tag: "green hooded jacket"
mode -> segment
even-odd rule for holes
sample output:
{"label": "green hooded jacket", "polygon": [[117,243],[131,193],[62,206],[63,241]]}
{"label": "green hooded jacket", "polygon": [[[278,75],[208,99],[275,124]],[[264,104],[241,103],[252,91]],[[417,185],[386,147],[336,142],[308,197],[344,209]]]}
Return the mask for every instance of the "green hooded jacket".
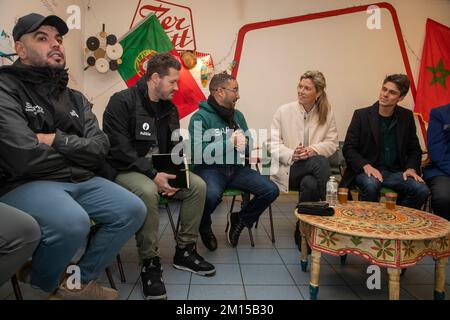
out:
{"label": "green hooded jacket", "polygon": [[191,117],[189,125],[189,131],[191,143],[191,161],[194,165],[205,164],[244,164],[243,158],[249,155],[249,150],[251,150],[252,141],[245,118],[239,110],[235,110],[234,119],[240,128],[248,138],[248,143],[245,152],[245,156],[240,154],[234,147],[230,140],[230,136],[234,131],[216,112],[214,108],[206,100],[199,103],[199,110]]}

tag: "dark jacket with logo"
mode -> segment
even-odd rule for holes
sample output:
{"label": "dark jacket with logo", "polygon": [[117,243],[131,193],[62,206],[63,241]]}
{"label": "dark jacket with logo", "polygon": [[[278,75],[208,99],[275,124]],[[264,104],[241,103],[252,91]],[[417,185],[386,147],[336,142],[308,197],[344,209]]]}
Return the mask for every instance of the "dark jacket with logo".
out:
{"label": "dark jacket with logo", "polygon": [[[348,128],[343,148],[343,153],[347,166],[340,186],[348,187],[353,181],[357,174],[363,172],[363,167],[367,164],[374,166],[380,161],[380,129],[378,111],[380,103],[376,102],[372,106],[356,110]],[[416,128],[412,111],[397,105],[394,111],[397,122],[395,130],[396,135],[397,157],[399,162],[398,166],[403,171],[409,168],[415,169],[418,174],[420,174],[421,150],[416,132]]]}
{"label": "dark jacket with logo", "polygon": [[[80,92],[67,88],[68,75],[64,70],[56,70],[45,67],[37,67],[25,66],[18,61],[11,66],[0,67],[0,194],[4,194],[21,184],[35,180],[44,180],[72,182],[84,181],[94,176],[94,172],[103,166],[109,145],[106,135],[100,130],[95,116],[91,110],[91,105]],[[36,133],[56,133],[52,146],[40,143],[37,138]]]}
{"label": "dark jacket with logo", "polygon": [[[147,84],[144,77],[139,80],[135,86],[114,94],[111,98],[106,108],[103,118],[103,129],[110,141],[111,145],[110,151],[107,159],[109,163],[115,170],[124,171],[133,171],[141,173],[153,179],[157,173],[152,164],[151,159],[145,157],[152,147],[158,146],[160,153],[170,153],[175,145],[179,142],[179,133],[177,130],[180,126],[177,108],[169,101],[160,101],[159,109],[153,110],[149,101]],[[110,172],[106,177],[113,179],[118,172]]]}

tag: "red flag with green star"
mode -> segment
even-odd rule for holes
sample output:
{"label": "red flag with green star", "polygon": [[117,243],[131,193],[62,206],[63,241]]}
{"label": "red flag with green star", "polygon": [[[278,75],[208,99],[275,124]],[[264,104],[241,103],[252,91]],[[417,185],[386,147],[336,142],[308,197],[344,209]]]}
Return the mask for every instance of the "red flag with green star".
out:
{"label": "red flag with green star", "polygon": [[[146,68],[146,63],[153,54],[168,52],[180,61],[179,55],[155,15],[152,15],[145,18],[137,25],[132,29],[119,41],[123,48],[122,62],[118,67],[118,71],[128,87],[132,86],[145,74]],[[181,63],[182,67],[179,74],[178,90],[174,95],[172,101],[177,107],[180,119],[188,115],[198,108],[198,102],[206,99],[203,93],[197,84],[189,70]]]}
{"label": "red flag with green star", "polygon": [[427,19],[425,40],[423,48],[421,64],[417,89],[416,100],[414,111],[422,115],[423,119],[427,122],[429,121],[429,114],[432,108],[444,105],[450,103],[450,28],[431,19]]}

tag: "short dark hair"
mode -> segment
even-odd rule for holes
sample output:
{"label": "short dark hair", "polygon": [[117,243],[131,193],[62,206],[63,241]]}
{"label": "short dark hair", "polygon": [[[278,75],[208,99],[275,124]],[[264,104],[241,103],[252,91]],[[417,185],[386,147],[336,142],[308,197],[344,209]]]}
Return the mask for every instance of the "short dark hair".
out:
{"label": "short dark hair", "polygon": [[220,87],[222,87],[229,81],[235,80],[235,78],[231,75],[225,72],[221,72],[223,73],[215,74],[211,80],[209,85],[209,89],[210,93],[211,93],[216,90]]}
{"label": "short dark hair", "polygon": [[386,82],[390,82],[395,83],[400,92],[400,97],[404,96],[408,93],[410,85],[410,81],[407,75],[403,74],[393,74],[386,76],[386,77],[383,82],[383,86]]}
{"label": "short dark hair", "polygon": [[161,78],[169,74],[169,68],[173,68],[177,70],[181,70],[181,64],[174,56],[169,53],[162,53],[158,54],[155,54],[148,60],[147,65],[147,69],[145,75],[147,82],[153,73],[157,73]]}

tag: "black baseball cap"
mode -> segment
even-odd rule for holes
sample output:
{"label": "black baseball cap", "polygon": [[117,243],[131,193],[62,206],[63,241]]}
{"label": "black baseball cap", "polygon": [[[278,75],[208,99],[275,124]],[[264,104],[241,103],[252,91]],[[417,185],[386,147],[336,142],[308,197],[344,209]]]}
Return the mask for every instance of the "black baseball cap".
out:
{"label": "black baseball cap", "polygon": [[14,41],[18,41],[22,35],[32,32],[36,30],[43,25],[49,25],[55,27],[63,37],[69,30],[67,24],[60,18],[54,15],[50,15],[46,17],[36,13],[32,13],[19,18],[13,30],[13,35]]}

